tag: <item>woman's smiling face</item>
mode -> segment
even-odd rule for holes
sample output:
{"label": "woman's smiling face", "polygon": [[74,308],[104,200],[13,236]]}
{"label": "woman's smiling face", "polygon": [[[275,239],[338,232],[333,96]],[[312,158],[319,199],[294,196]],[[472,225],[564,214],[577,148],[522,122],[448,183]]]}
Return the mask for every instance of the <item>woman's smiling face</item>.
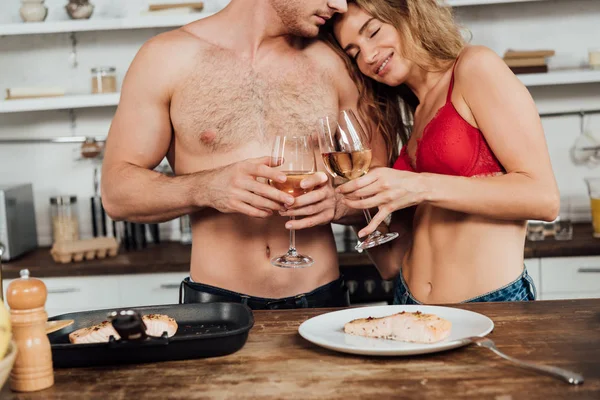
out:
{"label": "woman's smiling face", "polygon": [[401,39],[397,30],[392,25],[384,23],[373,17],[355,4],[349,4],[347,13],[340,15],[336,19],[334,27],[334,35],[342,48],[356,63],[363,74],[377,81],[390,86],[397,86],[405,82],[412,63],[401,55]]}

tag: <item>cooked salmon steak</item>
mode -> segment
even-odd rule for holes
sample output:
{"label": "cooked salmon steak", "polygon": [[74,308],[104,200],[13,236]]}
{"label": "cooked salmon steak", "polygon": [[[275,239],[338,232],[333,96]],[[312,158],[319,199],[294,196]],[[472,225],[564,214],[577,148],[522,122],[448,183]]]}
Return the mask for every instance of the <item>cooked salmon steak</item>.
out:
{"label": "cooked salmon steak", "polygon": [[425,314],[418,312],[403,312],[388,316],[379,318],[375,318],[371,317],[358,319],[346,323],[344,327],[344,332],[348,334],[377,338],[381,338],[402,341],[420,343],[434,343],[442,340],[449,336],[451,329],[451,322],[441,318],[433,314]]}
{"label": "cooked salmon steak", "polygon": [[[111,335],[117,340],[121,338],[109,321],[103,321],[102,323],[77,330],[69,334],[69,338],[70,342],[76,344],[108,342]],[[146,335],[160,337],[165,330],[169,337],[173,336],[177,330],[178,326],[175,320],[167,315],[157,314],[142,315],[142,319],[146,327]]]}

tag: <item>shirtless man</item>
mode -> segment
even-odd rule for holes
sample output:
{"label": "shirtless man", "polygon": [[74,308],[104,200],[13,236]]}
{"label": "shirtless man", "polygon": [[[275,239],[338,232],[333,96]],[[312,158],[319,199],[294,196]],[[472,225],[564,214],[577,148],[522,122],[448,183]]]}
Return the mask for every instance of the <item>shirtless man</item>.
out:
{"label": "shirtless man", "polygon": [[[124,82],[120,103],[108,136],[103,172],[102,188],[104,207],[113,219],[140,222],[167,221],[184,214],[191,214],[193,238],[190,275],[183,283],[185,302],[241,301],[256,309],[263,308],[339,306],[348,305],[348,294],[340,275],[330,222],[334,218],[335,202],[332,188],[325,173],[321,172],[304,181],[315,190],[296,199],[264,183],[264,179],[286,179],[281,172],[268,167],[272,137],[277,134],[307,134],[313,132],[320,116],[357,105],[357,89],[348,75],[343,62],[327,45],[315,39],[321,26],[336,12],[343,13],[347,8],[346,0],[232,0],[229,5],[217,14],[155,37],[144,44],[132,63]],[[296,270],[273,267],[269,259],[287,251],[290,226],[297,228],[297,248],[315,260],[314,266]],[[152,171],[166,155],[176,177],[168,177]],[[295,208],[294,214],[306,217],[291,222],[284,206]]]}

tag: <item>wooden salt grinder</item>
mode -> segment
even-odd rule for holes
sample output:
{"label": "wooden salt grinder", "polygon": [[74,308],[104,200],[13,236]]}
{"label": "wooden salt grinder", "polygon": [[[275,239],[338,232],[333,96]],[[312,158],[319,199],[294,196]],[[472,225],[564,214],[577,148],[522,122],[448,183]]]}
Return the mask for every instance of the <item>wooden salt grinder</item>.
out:
{"label": "wooden salt grinder", "polygon": [[45,285],[41,280],[29,277],[29,271],[25,269],[20,271],[21,278],[12,281],[7,289],[7,301],[10,309],[13,338],[17,345],[17,357],[10,375],[10,389],[19,392],[31,392],[45,389],[54,385],[54,376],[50,343],[45,331],[45,327],[47,320],[47,314],[44,307],[47,297],[47,290]]}

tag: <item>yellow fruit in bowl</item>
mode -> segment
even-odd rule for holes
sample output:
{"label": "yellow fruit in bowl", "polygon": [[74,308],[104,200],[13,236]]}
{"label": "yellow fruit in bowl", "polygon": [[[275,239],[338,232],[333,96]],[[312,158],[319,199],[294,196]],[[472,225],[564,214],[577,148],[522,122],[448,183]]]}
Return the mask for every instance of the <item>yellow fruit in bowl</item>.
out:
{"label": "yellow fruit in bowl", "polygon": [[11,330],[10,315],[8,309],[5,305],[3,301],[0,301],[0,360],[2,360],[6,354],[12,335]]}

